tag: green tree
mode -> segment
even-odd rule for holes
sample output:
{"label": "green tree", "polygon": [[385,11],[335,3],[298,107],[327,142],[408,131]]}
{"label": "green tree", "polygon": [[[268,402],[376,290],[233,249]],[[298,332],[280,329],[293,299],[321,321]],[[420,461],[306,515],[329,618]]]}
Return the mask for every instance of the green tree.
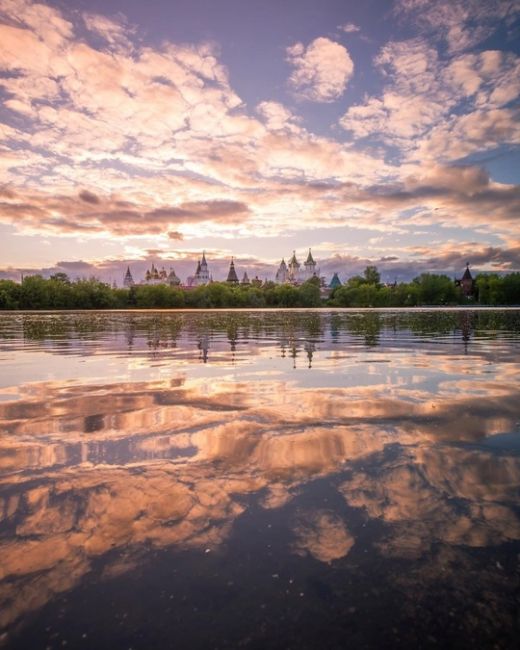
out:
{"label": "green tree", "polygon": [[302,307],[317,307],[321,305],[321,301],[319,279],[317,282],[312,278],[301,285],[298,289],[298,304]]}
{"label": "green tree", "polygon": [[370,265],[365,268],[364,273],[364,279],[367,284],[372,284],[378,286],[380,283],[380,274],[378,271],[376,266]]}
{"label": "green tree", "polygon": [[503,281],[503,288],[505,296],[505,300],[506,304],[513,305],[520,305],[520,272],[516,272],[504,276]]}
{"label": "green tree", "polygon": [[184,306],[184,296],[182,292],[174,288],[164,284],[158,285],[149,285],[139,286],[135,288],[135,300],[137,308],[172,308]]}
{"label": "green tree", "polygon": [[417,285],[418,291],[418,304],[435,305],[456,304],[460,299],[460,293],[452,280],[448,276],[434,274],[424,273],[412,281]]}
{"label": "green tree", "polygon": [[48,282],[41,275],[36,275],[32,276],[26,276],[21,284],[20,307],[23,309],[48,309],[50,306],[50,299]]}
{"label": "green tree", "polygon": [[15,310],[20,308],[21,285],[11,280],[0,280],[0,309]]}
{"label": "green tree", "polygon": [[66,273],[62,272],[58,272],[50,276],[50,280],[52,280],[65,283],[70,284],[70,279],[68,275]]}

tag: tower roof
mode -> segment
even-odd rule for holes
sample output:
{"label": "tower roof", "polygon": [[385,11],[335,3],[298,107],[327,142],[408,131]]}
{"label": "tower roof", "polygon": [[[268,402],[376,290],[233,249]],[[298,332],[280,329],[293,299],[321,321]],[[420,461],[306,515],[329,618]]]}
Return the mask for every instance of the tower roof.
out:
{"label": "tower roof", "polygon": [[469,270],[469,264],[468,262],[464,273],[462,277],[462,280],[471,280],[473,279],[471,274]]}
{"label": "tower roof", "polygon": [[293,255],[290,260],[289,263],[290,266],[299,266],[299,264],[297,260],[295,255],[295,251],[293,251]]}
{"label": "tower roof", "polygon": [[123,286],[127,287],[131,287],[135,284],[129,267],[128,265],[124,278],[123,282]]}
{"label": "tower roof", "polygon": [[180,280],[176,274],[173,268],[170,268],[170,271],[168,275],[168,281],[170,285],[176,285],[180,284]]}
{"label": "tower roof", "polygon": [[337,272],[335,272],[333,276],[329,285],[329,288],[334,289],[340,286],[342,286],[342,284],[338,276]]}
{"label": "tower roof", "polygon": [[197,264],[196,273],[195,271],[195,276],[196,276],[200,275],[201,269],[201,263],[200,260]]}
{"label": "tower roof", "polygon": [[315,262],[312,256],[311,250],[309,247],[309,251],[308,256],[305,263],[307,265],[315,265]]}
{"label": "tower roof", "polygon": [[200,265],[203,266],[207,266],[207,262],[205,256],[205,251],[203,251],[202,259]]}
{"label": "tower roof", "polygon": [[237,283],[239,282],[238,277],[235,270],[233,258],[232,257],[229,270],[227,278],[227,282],[233,283]]}

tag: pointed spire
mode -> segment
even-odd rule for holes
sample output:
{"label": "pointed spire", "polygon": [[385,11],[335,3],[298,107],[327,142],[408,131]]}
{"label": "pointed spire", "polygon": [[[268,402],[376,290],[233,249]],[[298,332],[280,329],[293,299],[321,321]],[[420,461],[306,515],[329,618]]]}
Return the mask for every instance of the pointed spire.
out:
{"label": "pointed spire", "polygon": [[234,261],[232,257],[227,278],[227,282],[229,283],[233,283],[235,284],[239,282],[234,265]]}
{"label": "pointed spire", "polygon": [[129,266],[127,266],[127,270],[125,274],[123,282],[123,286],[128,288],[134,285],[135,284],[130,270]]}
{"label": "pointed spire", "polygon": [[308,256],[306,260],[305,265],[315,265],[315,262],[312,256],[311,249],[310,247],[309,250]]}
{"label": "pointed spire", "polygon": [[296,258],[295,251],[294,249],[293,251],[293,255],[289,263],[289,266],[299,266],[299,264]]}
{"label": "pointed spire", "polygon": [[286,283],[288,274],[288,269],[284,259],[283,257],[282,260],[280,264],[275,277],[275,281],[280,284]]}
{"label": "pointed spire", "polygon": [[130,271],[130,267],[128,266],[127,265],[126,270],[125,277],[123,281],[126,287],[126,283],[130,281],[133,285],[134,280]]}
{"label": "pointed spire", "polygon": [[203,250],[203,253],[201,262],[201,266],[207,266],[206,258],[205,257],[205,250]]}

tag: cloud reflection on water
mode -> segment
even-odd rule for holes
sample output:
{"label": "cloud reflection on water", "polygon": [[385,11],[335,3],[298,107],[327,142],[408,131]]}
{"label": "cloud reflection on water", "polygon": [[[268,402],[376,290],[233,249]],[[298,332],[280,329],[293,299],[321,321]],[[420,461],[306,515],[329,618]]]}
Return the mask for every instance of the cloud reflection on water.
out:
{"label": "cloud reflection on water", "polygon": [[[314,377],[320,377],[320,386],[290,374],[290,360],[286,372],[267,373],[264,364],[271,347],[256,347],[248,361],[217,374],[200,374],[192,359],[166,380],[150,367],[148,381],[117,381],[117,373],[107,381],[34,381],[6,390],[0,408],[0,527],[0,626],[4,627],[50,600],[54,594],[72,589],[103,560],[104,579],[130,570],[145,558],[147,548],[223,549],[236,521],[248,507],[246,497],[253,498],[265,508],[284,508],[316,479],[328,479],[348,506],[385,525],[374,545],[384,557],[418,558],[436,544],[482,547],[520,539],[519,506],[520,456],[506,452],[499,453],[480,444],[485,437],[515,431],[520,417],[518,386],[520,367],[510,354],[490,364],[490,349],[477,347],[471,357],[437,353],[433,370],[430,352],[417,347],[409,354],[394,350],[371,369],[364,365],[365,353],[361,348],[344,359],[329,357],[331,343],[324,341]],[[327,563],[347,556],[356,544],[356,530],[344,516],[330,508],[299,508],[288,524],[293,534],[292,551]],[[411,381],[420,367],[430,368],[430,380]],[[360,383],[346,381],[358,369]],[[336,385],[343,372],[347,386]],[[118,359],[119,371],[129,361]]]}

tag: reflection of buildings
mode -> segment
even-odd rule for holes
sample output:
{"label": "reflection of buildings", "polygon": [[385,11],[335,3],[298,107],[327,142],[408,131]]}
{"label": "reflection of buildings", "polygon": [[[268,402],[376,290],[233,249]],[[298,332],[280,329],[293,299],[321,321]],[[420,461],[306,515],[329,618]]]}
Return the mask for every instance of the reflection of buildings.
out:
{"label": "reflection of buildings", "polygon": [[208,334],[204,334],[200,336],[198,344],[198,348],[200,351],[199,359],[201,359],[206,364],[208,360],[208,353],[210,345],[210,338]]}
{"label": "reflection of buildings", "polygon": [[[87,386],[67,381],[29,382],[0,402],[2,492],[0,506],[5,532],[0,541],[0,622],[5,625],[78,585],[84,576],[102,566],[104,578],[130,572],[150,549],[213,549],[224,544],[249,501],[260,500],[265,510],[285,507],[283,520],[292,552],[327,563],[353,553],[364,529],[355,521],[379,521],[370,540],[377,557],[426,558],[440,545],[457,551],[466,562],[472,561],[467,547],[482,548],[520,539],[517,515],[520,458],[513,454],[497,453],[482,444],[484,437],[512,430],[520,415],[517,393],[518,367],[511,359],[511,345],[501,359],[483,345],[464,369],[477,368],[462,380],[451,349],[443,359],[436,342],[436,373],[448,383],[456,378],[448,390],[408,381],[432,366],[429,351],[417,347],[407,364],[403,350],[409,351],[411,332],[405,325],[402,347],[390,363],[392,373],[381,371],[381,384],[347,386],[334,380],[343,373],[353,375],[367,351],[357,354],[355,342],[362,334],[357,316],[303,318],[291,315],[273,316],[274,321],[234,313],[231,319],[219,317],[202,323],[200,317],[166,318],[159,332],[156,317],[132,318],[133,363],[138,363],[140,346],[150,340],[159,346],[179,333],[185,347],[185,375],[169,380],[118,383],[105,380]],[[313,385],[287,375],[265,373],[265,360],[280,346],[289,348],[291,356],[306,353],[310,363],[316,344],[326,352],[338,338],[351,356],[339,367],[320,354],[321,372],[300,373],[321,380]],[[233,349],[238,341],[262,339],[264,347],[250,346],[244,375],[228,375],[229,355],[218,373],[217,347]],[[321,478],[336,498],[314,508],[312,478]],[[202,360],[207,361],[210,341],[215,341],[211,369],[198,368],[190,375],[197,343]],[[43,350],[59,350],[52,328],[32,342]],[[89,340],[83,356],[107,354],[103,346],[106,336]],[[31,317],[18,326],[35,335],[37,318]],[[388,320],[382,319],[365,323],[365,327],[388,328]],[[483,376],[492,355],[497,375]],[[123,318],[119,332],[126,343],[127,321]],[[345,505],[363,515],[347,518]],[[120,351],[112,346],[109,357],[114,363]],[[406,380],[389,386],[388,375]],[[255,368],[253,355],[262,357]]]}
{"label": "reflection of buildings", "polygon": [[467,350],[467,343],[470,341],[472,328],[472,318],[470,313],[466,312],[462,312],[460,315],[460,320],[459,322],[463,340],[466,345]]}
{"label": "reflection of buildings", "polygon": [[308,369],[312,368],[312,362],[314,353],[316,349],[316,347],[315,343],[311,341],[307,341],[304,346],[307,355],[308,361]]}

